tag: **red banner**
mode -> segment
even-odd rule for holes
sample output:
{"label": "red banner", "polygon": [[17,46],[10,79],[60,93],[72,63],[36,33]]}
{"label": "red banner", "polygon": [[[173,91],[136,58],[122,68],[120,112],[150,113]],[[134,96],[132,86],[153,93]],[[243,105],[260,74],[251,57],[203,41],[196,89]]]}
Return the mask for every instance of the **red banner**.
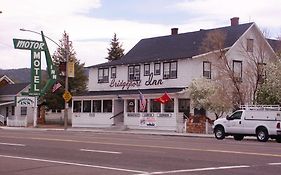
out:
{"label": "red banner", "polygon": [[164,95],[161,96],[161,97],[154,99],[154,101],[159,102],[163,104],[164,104],[170,101],[171,99],[167,93],[165,91]]}

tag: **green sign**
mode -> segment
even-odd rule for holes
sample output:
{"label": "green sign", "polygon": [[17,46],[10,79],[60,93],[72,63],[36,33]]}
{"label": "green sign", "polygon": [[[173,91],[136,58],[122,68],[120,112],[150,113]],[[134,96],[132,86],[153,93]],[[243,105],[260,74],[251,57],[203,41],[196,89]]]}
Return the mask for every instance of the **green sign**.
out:
{"label": "green sign", "polygon": [[[57,73],[54,65],[53,64],[52,59],[47,46],[47,43],[44,36],[43,32],[41,30],[42,41],[29,40],[21,39],[13,39],[13,41],[15,49],[18,49],[31,50],[31,87],[29,93],[28,91],[28,95],[33,96],[40,96],[45,94],[53,85],[56,82],[57,78]],[[49,77],[45,86],[41,90],[41,51],[44,51],[46,59],[48,76]]]}
{"label": "green sign", "polygon": [[31,83],[30,92],[35,93],[40,93],[41,89],[40,87],[41,85],[41,53],[40,51],[36,51],[32,50],[31,53]]}
{"label": "green sign", "polygon": [[20,49],[31,50],[44,51],[45,49],[45,43],[40,41],[29,40],[17,39],[13,39],[14,46],[16,49]]}

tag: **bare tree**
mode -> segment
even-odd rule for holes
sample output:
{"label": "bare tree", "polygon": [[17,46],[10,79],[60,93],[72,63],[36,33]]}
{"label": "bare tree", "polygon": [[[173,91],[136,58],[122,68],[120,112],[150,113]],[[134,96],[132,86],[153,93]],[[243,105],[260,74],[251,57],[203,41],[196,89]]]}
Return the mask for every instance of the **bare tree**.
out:
{"label": "bare tree", "polygon": [[[257,102],[257,92],[260,85],[264,83],[266,77],[266,72],[265,67],[267,63],[271,62],[276,61],[276,55],[273,54],[268,51],[270,48],[269,44],[265,41],[265,39],[269,34],[268,30],[263,30],[262,33],[255,35],[255,40],[248,39],[241,42],[240,45],[242,49],[240,53],[242,57],[246,58],[244,61],[245,65],[244,78],[246,89],[249,94],[248,97],[248,101],[255,103]],[[255,31],[254,32],[258,33],[261,31]]]}
{"label": "bare tree", "polygon": [[245,102],[245,94],[243,91],[243,84],[240,82],[242,81],[235,73],[233,69],[233,64],[232,59],[229,58],[227,51],[230,49],[225,46],[225,42],[226,34],[219,30],[215,30],[208,32],[204,40],[202,41],[201,50],[208,53],[207,55],[215,68],[215,74],[216,74],[213,79],[215,81],[219,84],[228,86],[228,88],[224,88],[224,92],[221,93],[227,94],[232,97],[232,100],[234,107],[238,107],[240,104],[244,104]]}

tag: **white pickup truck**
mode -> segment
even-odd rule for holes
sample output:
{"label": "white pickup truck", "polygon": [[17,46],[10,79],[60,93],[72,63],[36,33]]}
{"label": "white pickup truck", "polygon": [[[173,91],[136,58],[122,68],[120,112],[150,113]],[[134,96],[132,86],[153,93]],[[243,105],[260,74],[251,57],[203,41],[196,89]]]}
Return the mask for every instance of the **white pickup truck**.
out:
{"label": "white pickup truck", "polygon": [[215,137],[220,140],[225,138],[225,137],[230,135],[234,137],[235,140],[242,140],[246,136],[256,136],[258,141],[265,142],[270,138],[275,139],[279,143],[281,143],[281,112],[279,107],[263,106],[244,106],[240,108],[242,109],[236,111],[229,116],[227,116],[224,118],[220,118],[215,121],[213,126],[214,130]]}

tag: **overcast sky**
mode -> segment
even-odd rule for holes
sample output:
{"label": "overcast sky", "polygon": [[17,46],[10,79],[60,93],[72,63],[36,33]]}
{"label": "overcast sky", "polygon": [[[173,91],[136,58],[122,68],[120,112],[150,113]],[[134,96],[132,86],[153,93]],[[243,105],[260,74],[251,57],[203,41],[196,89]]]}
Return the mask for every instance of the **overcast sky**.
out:
{"label": "overcast sky", "polygon": [[[235,17],[240,17],[240,23],[254,22],[259,26],[261,30],[267,30],[271,39],[281,35],[281,0],[43,0],[0,0],[0,34],[0,69],[30,68],[30,51],[14,49],[12,38],[37,40],[41,40],[40,36],[33,33],[20,31],[19,29],[23,28],[39,32],[44,30],[44,34],[58,42],[62,37],[64,30],[68,33],[77,54],[76,57],[87,66],[95,65],[99,63],[106,62],[107,49],[115,32],[126,53],[141,39],[146,38],[166,35],[170,35],[170,29],[174,27],[179,28],[179,33],[191,32],[201,29],[206,29],[226,26],[230,25],[230,18]],[[47,41],[51,54],[55,51],[56,45],[51,42]],[[45,59],[42,68],[45,69]]]}

